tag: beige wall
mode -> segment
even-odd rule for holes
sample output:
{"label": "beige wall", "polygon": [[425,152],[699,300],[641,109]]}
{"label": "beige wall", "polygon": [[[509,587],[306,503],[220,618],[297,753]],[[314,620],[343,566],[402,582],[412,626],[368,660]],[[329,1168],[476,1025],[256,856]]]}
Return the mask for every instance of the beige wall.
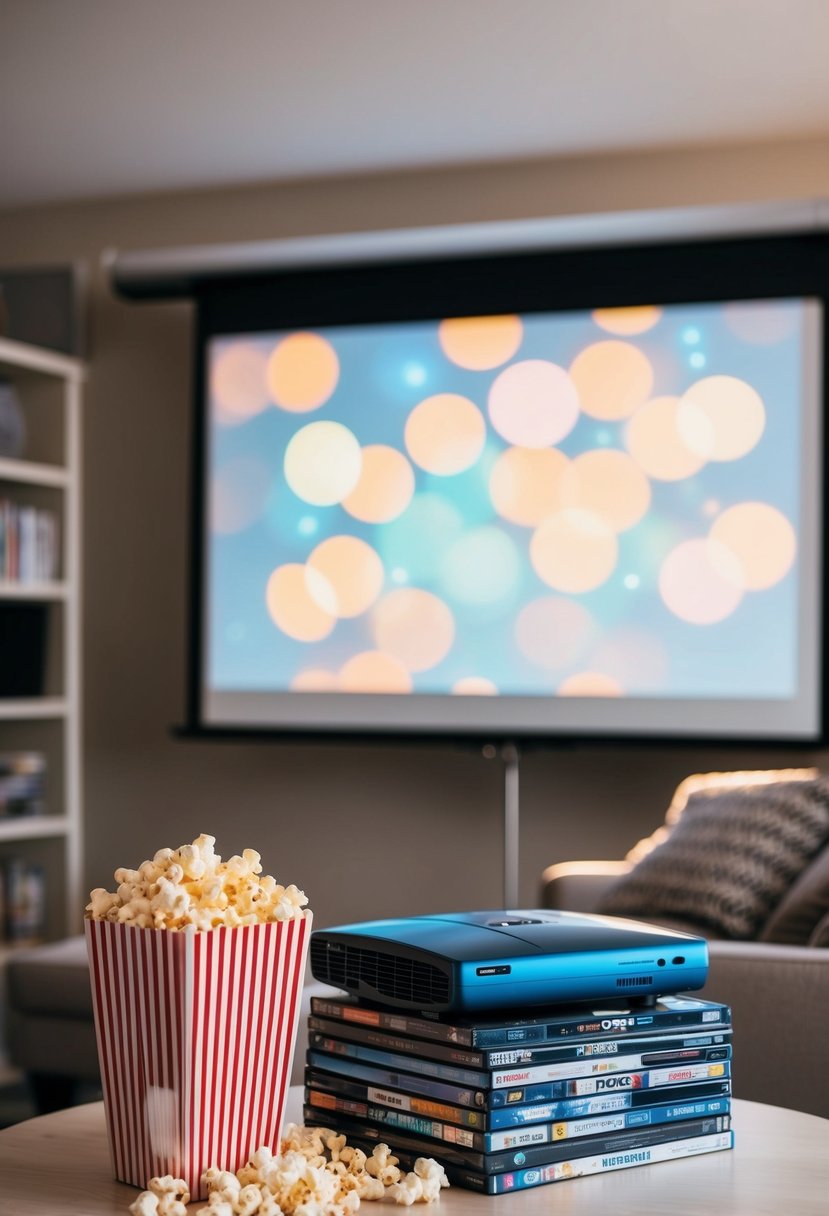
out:
{"label": "beige wall", "polygon": [[[500,767],[471,749],[392,745],[197,742],[176,740],[170,730],[182,718],[185,669],[192,310],[186,303],[130,305],[112,298],[99,267],[102,251],[271,238],[288,235],[688,204],[829,196],[829,139],[796,143],[525,163],[116,199],[0,214],[0,265],[88,260],[92,270],[90,301],[91,371],[85,417],[85,548],[86,880],[91,886],[106,882],[116,864],[134,864],[162,844],[176,844],[202,830],[216,833],[222,853],[257,846],[278,877],[305,885],[321,922],[498,904],[502,880]],[[799,753],[644,747],[585,747],[529,751],[522,760],[521,900],[532,905],[541,868],[552,860],[583,856],[616,856],[660,818],[674,784],[691,770],[810,761]]]}

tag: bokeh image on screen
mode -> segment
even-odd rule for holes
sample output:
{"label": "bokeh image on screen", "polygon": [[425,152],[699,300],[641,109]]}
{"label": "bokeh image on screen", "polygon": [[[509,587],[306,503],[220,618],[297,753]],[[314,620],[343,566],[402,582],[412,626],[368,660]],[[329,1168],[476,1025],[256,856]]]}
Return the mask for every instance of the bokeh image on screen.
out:
{"label": "bokeh image on screen", "polygon": [[816,692],[804,670],[802,643],[811,629],[818,569],[816,526],[806,507],[818,430],[819,304],[804,299],[778,299],[355,325],[213,336],[206,345],[207,418],[203,683],[205,720],[413,727],[510,724],[524,730],[653,730],[685,724],[693,734],[740,704],[759,731],[775,707],[788,706],[794,733],[815,713]]}

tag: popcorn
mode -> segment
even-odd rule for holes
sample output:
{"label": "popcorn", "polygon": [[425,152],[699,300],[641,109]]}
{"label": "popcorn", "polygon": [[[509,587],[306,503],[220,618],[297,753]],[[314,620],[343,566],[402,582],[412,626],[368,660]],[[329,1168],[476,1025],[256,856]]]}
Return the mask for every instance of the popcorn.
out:
{"label": "popcorn", "polygon": [[157,1195],[160,1200],[169,1195],[173,1196],[176,1200],[186,1205],[191,1197],[183,1180],[175,1178],[171,1175],[153,1178],[148,1185],[150,1190]]}
{"label": "popcorn", "polygon": [[389,1194],[398,1204],[409,1206],[423,1198],[423,1182],[415,1173],[410,1172],[398,1182],[392,1184],[389,1188]]}
{"label": "popcorn", "polygon": [[375,1146],[372,1156],[366,1163],[366,1169],[369,1174],[381,1181],[384,1186],[389,1186],[399,1181],[402,1173],[397,1167],[399,1159],[392,1155],[388,1145],[382,1143]]}
{"label": "popcorn", "polygon": [[[288,1124],[278,1154],[265,1147],[258,1149],[236,1174],[211,1167],[203,1173],[201,1181],[208,1193],[208,1205],[197,1210],[194,1216],[354,1216],[363,1200],[391,1199],[400,1205],[437,1201],[441,1189],[449,1184],[442,1166],[431,1158],[417,1158],[413,1172],[402,1174],[388,1144],[376,1144],[370,1158],[361,1150],[347,1145],[345,1137],[330,1129]],[[129,1208],[133,1216],[186,1216],[184,1205],[190,1199],[183,1182],[168,1176],[150,1179],[148,1187]],[[393,1179],[386,1186],[381,1179],[385,1177]]]}
{"label": "popcorn", "polygon": [[113,893],[100,887],[92,891],[86,913],[89,919],[114,921],[142,928],[172,929],[200,932],[223,926],[232,927],[292,919],[303,916],[308,902],[304,892],[292,884],[285,887],[272,876],[262,874],[261,856],[256,850],[246,849],[224,862],[215,851],[215,837],[202,833],[195,840],[176,849],[162,848],[135,869],[120,867],[113,873],[118,888]]}
{"label": "popcorn", "polygon": [[157,1216],[158,1210],[158,1196],[149,1190],[141,1193],[128,1209],[132,1216]]}

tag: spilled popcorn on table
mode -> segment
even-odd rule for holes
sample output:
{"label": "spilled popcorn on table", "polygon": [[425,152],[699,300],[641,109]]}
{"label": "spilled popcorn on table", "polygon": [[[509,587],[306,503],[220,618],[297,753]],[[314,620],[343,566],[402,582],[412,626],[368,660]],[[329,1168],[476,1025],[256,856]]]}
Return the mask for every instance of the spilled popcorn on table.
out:
{"label": "spilled popcorn on table", "polygon": [[[208,1206],[198,1209],[194,1216],[348,1216],[358,1210],[362,1201],[389,1199],[400,1205],[434,1202],[449,1183],[442,1166],[431,1158],[417,1158],[413,1171],[404,1174],[398,1167],[398,1160],[386,1144],[377,1144],[369,1157],[360,1149],[348,1146],[345,1137],[329,1129],[288,1124],[278,1155],[262,1147],[235,1173],[210,1167],[201,1178],[208,1195]],[[153,1179],[129,1208],[133,1216],[185,1216],[190,1197],[183,1180],[167,1176]]]}

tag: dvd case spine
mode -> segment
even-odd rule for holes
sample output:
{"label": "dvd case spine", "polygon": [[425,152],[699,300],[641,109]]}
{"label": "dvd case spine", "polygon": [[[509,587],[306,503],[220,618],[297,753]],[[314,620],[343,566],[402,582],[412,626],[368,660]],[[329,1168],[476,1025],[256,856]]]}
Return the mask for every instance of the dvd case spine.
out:
{"label": "dvd case spine", "polygon": [[654,1008],[646,1010],[627,1005],[595,1010],[580,1008],[535,1018],[517,1017],[477,1024],[444,1021],[438,1018],[409,1016],[397,1011],[377,1009],[349,998],[337,999],[314,997],[311,1003],[312,1015],[354,1025],[371,1026],[420,1039],[478,1049],[505,1048],[520,1044],[541,1044],[569,1038],[586,1039],[637,1034],[652,1034],[675,1029],[700,1030],[721,1029],[731,1025],[731,1011],[727,1005],[688,997],[663,997]]}
{"label": "dvd case spine", "polygon": [[[658,1145],[728,1131],[730,1127],[730,1116],[725,1115],[685,1120],[661,1125],[630,1129],[592,1137],[582,1141],[550,1143],[511,1149],[503,1152],[483,1152],[448,1143],[436,1144],[420,1134],[394,1129],[349,1116],[342,1116],[336,1120],[337,1131],[347,1136],[349,1143],[362,1147],[367,1144],[388,1143],[395,1154],[414,1153],[421,1156],[431,1153],[445,1166],[468,1169],[487,1175],[509,1172],[516,1167],[540,1167],[564,1161],[609,1154],[631,1153]],[[308,1125],[327,1126],[326,1121],[314,1107],[306,1105],[303,1110],[304,1119]]]}
{"label": "dvd case spine", "polygon": [[583,1176],[674,1160],[732,1149],[734,1133],[730,1130],[625,1152],[614,1152],[559,1162],[540,1168],[527,1168],[517,1171],[489,1177],[469,1171],[452,1171],[449,1178],[456,1184],[491,1194],[501,1194]]}
{"label": "dvd case spine", "polygon": [[361,1060],[309,1049],[308,1062],[312,1068],[354,1079],[360,1082],[417,1094],[455,1105],[484,1111],[500,1107],[527,1105],[595,1094],[619,1093],[707,1081],[724,1081],[730,1078],[730,1060],[721,1061],[555,1081],[504,1089],[485,1089],[477,1087],[455,1086],[417,1074],[376,1067]]}
{"label": "dvd case spine", "polygon": [[636,1110],[644,1106],[674,1103],[692,1104],[709,1099],[729,1099],[732,1085],[729,1080],[694,1083],[653,1090],[647,1089],[502,1108],[487,1111],[467,1108],[394,1089],[377,1086],[306,1068],[306,1102],[311,1091],[315,1095],[313,1104],[322,1109],[335,1109],[335,1098],[342,1097],[357,1102],[372,1103],[477,1130],[488,1131]]}
{"label": "dvd case spine", "polygon": [[386,1068],[421,1074],[436,1079],[479,1088],[489,1088],[491,1075],[488,1071],[460,1068],[452,1065],[415,1056],[407,1056],[394,1052],[381,1050],[324,1035],[311,1031],[309,1035],[309,1045],[316,1049]]}
{"label": "dvd case spine", "polygon": [[402,1074],[395,1071],[373,1067],[362,1062],[309,1049],[308,1061],[312,1068],[355,1079],[361,1082],[392,1088],[399,1088],[409,1093],[417,1094],[455,1105],[483,1110],[486,1106],[488,1096],[487,1092],[479,1089],[447,1084],[414,1074]]}
{"label": "dvd case spine", "polygon": [[314,1094],[313,1104],[321,1108],[335,1109],[334,1104],[337,1097],[342,1097],[358,1102],[372,1102],[394,1109],[411,1111],[413,1113],[462,1126],[480,1129],[485,1127],[486,1113],[391,1090],[348,1081],[344,1078],[319,1073],[312,1069],[306,1069],[306,1101],[310,1101],[309,1094]]}
{"label": "dvd case spine", "polygon": [[649,1089],[539,1103],[521,1107],[506,1107],[484,1112],[487,1129],[491,1130],[541,1122],[574,1119],[638,1109],[655,1103],[680,1102],[696,1102],[711,1098],[729,1099],[731,1092],[731,1081],[726,1080],[668,1087],[653,1090]]}
{"label": "dvd case spine", "polygon": [[651,1051],[563,1060],[553,1064],[522,1065],[507,1069],[466,1069],[417,1056],[384,1051],[310,1031],[309,1045],[321,1051],[385,1068],[431,1077],[440,1081],[449,1081],[483,1090],[510,1090],[519,1085],[534,1086],[547,1081],[572,1081],[593,1077],[675,1066],[687,1067],[731,1059],[731,1042],[712,1047],[678,1047],[672,1051],[656,1052]]}
{"label": "dvd case spine", "polygon": [[485,1095],[487,1103],[490,1107],[559,1100],[565,1098],[597,1094],[615,1093],[679,1085],[708,1080],[724,1080],[730,1078],[730,1060],[721,1062],[707,1063],[658,1069],[554,1081],[509,1089],[492,1090]]}
{"label": "dvd case spine", "polygon": [[483,1089],[511,1088],[518,1084],[532,1085],[547,1081],[566,1080],[609,1073],[628,1072],[658,1066],[697,1064],[709,1061],[722,1061],[730,1058],[731,1048],[729,1043],[700,1047],[677,1047],[671,1050],[645,1050],[622,1055],[593,1056],[561,1060],[534,1066],[524,1065],[504,1069],[484,1070],[466,1069],[424,1057],[384,1050],[310,1031],[309,1044],[316,1049],[382,1067],[409,1072]]}
{"label": "dvd case spine", "polygon": [[682,1120],[727,1115],[730,1110],[729,1098],[714,1098],[692,1103],[646,1107],[641,1109],[571,1121],[539,1123],[509,1128],[502,1131],[480,1132],[419,1114],[344,1097],[322,1096],[312,1089],[306,1091],[306,1103],[310,1109],[331,1111],[335,1114],[365,1120],[377,1125],[406,1131],[438,1142],[438,1150],[441,1142],[486,1153],[496,1153],[579,1138],[604,1135],[636,1128],[652,1127]]}
{"label": "dvd case spine", "polygon": [[716,1046],[698,1047],[677,1047],[671,1050],[658,1051],[648,1050],[628,1054],[571,1059],[534,1066],[530,1065],[491,1071],[491,1086],[496,1089],[512,1087],[517,1084],[537,1084],[545,1081],[566,1080],[656,1067],[660,1065],[698,1064],[707,1062],[728,1060],[731,1056],[731,1044],[721,1044]]}
{"label": "dvd case spine", "polygon": [[551,1045],[505,1049],[475,1050],[428,1042],[395,1034],[389,1031],[321,1018],[312,1015],[308,1021],[309,1031],[333,1038],[391,1052],[397,1052],[468,1068],[490,1071],[512,1065],[521,1064],[532,1067],[569,1060],[615,1056],[640,1052],[667,1052],[719,1046],[730,1042],[731,1028],[716,1031],[673,1034],[630,1036],[621,1044],[618,1037],[582,1042],[568,1041]]}

